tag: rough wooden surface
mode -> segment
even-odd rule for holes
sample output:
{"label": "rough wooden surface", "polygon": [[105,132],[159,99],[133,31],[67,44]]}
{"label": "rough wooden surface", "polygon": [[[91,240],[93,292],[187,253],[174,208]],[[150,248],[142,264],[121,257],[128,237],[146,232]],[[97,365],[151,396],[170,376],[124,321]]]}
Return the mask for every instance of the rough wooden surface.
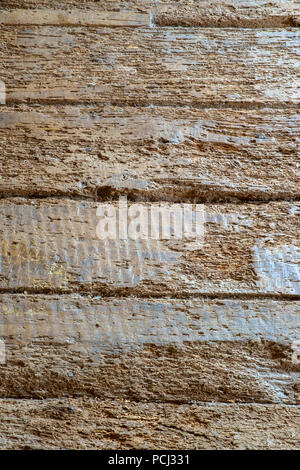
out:
{"label": "rough wooden surface", "polygon": [[16,9],[38,10],[42,9],[59,10],[63,10],[78,9],[88,11],[113,11],[117,12],[128,11],[135,11],[146,12],[150,6],[154,4],[155,0],[101,0],[102,1],[96,0],[1,0],[0,5],[2,11],[12,11]]}
{"label": "rough wooden surface", "polygon": [[[0,368],[0,448],[197,449],[297,449],[299,445],[300,367],[292,360],[293,342],[299,340],[300,317],[299,172],[299,29],[300,1],[174,0],[157,1],[1,0],[0,5],[0,80],[6,82],[7,106],[1,106],[0,123],[0,336],[6,347],[6,362]],[[98,200],[116,204],[120,194],[134,201],[164,201],[164,209],[172,202],[205,202],[205,240],[100,241],[96,235]]]}
{"label": "rough wooden surface", "polygon": [[[230,294],[260,294],[294,296],[300,295],[299,244],[299,203],[241,204],[204,205],[205,219],[205,236],[194,240],[184,239],[155,240],[150,238],[137,240],[128,239],[122,240],[99,239],[95,230],[101,219],[96,213],[98,203],[68,200],[29,200],[16,198],[11,200],[0,200],[0,211],[2,222],[0,229],[1,247],[0,288],[5,289],[21,289],[68,291],[87,290],[104,293],[151,295]],[[167,203],[155,207],[171,208]]]}
{"label": "rough wooden surface", "polygon": [[268,200],[300,198],[300,175],[298,165],[298,156],[300,152],[299,116],[295,109],[287,109],[275,114],[273,109],[256,110],[212,109],[204,110],[170,107],[143,108],[99,106],[35,106],[17,105],[13,107],[1,107],[0,124],[0,162],[2,169],[0,180],[0,194],[37,196],[42,195],[93,196],[105,186],[111,188],[114,193],[126,191],[131,197],[158,200],[181,201],[222,200],[230,198]]}
{"label": "rough wooden surface", "polygon": [[151,15],[133,12],[117,12],[95,11],[87,12],[80,10],[70,10],[66,11],[58,10],[14,10],[10,12],[1,12],[0,20],[0,24],[11,25],[68,25],[94,25],[106,27],[125,26],[150,26],[150,16]]}
{"label": "rough wooden surface", "polygon": [[[141,1],[136,0],[124,1],[100,0],[102,2],[73,0],[61,1],[42,0],[37,2],[36,0],[4,0],[0,2],[1,9],[8,9],[9,13],[4,11],[2,22],[13,24],[19,24],[20,18],[19,13],[12,9],[27,8],[27,14],[22,12],[22,21],[29,25],[33,9],[38,12],[45,7],[49,12],[46,18],[49,24],[52,11],[76,10],[74,15],[70,18],[73,24],[80,23],[76,11],[84,11],[90,15],[95,15],[103,11],[109,11],[118,14],[128,10],[151,15],[153,24],[165,26],[188,26],[241,27],[262,27],[299,26],[300,16],[300,5],[298,0],[259,0],[251,1],[229,0],[204,0],[200,1],[188,0],[165,0],[157,1],[153,0]],[[41,14],[40,25],[45,21],[44,13]],[[65,17],[61,16],[60,24],[65,25]]]}
{"label": "rough wooden surface", "polygon": [[139,105],[189,105],[216,106],[221,103],[239,106],[299,105],[299,76],[298,57],[295,53],[299,44],[299,34],[297,30],[246,30],[232,29],[166,28],[133,28],[119,29],[117,35],[114,28],[50,27],[3,26],[0,30],[0,57],[3,69],[1,79],[7,84],[7,102],[90,102]]}
{"label": "rough wooden surface", "polygon": [[186,0],[173,1],[167,0],[161,0],[155,10],[155,21],[157,25],[171,26],[175,25],[194,26],[237,27],[264,27],[262,28],[281,26],[299,26],[300,22],[300,4],[299,0],[292,1],[284,0],[277,0],[273,1],[265,0],[244,1],[238,0],[204,0],[200,1]]}
{"label": "rough wooden surface", "polygon": [[292,343],[299,337],[300,327],[299,321],[300,307],[298,302],[279,302],[267,300],[244,301],[236,300],[162,300],[112,299],[91,298],[79,296],[3,295],[0,299],[0,310],[1,316],[0,335],[5,342],[7,350],[7,364],[0,367],[0,396],[45,398],[54,397],[87,395],[110,398],[127,398],[145,401],[180,402],[190,402],[194,400],[230,402],[300,403],[299,367],[292,362]]}
{"label": "rough wooden surface", "polygon": [[102,401],[87,399],[56,399],[52,400],[0,400],[0,447],[15,449],[177,449],[295,449],[299,448],[299,440],[300,408],[293,406],[268,405],[200,404],[187,405],[135,403],[127,401]]}

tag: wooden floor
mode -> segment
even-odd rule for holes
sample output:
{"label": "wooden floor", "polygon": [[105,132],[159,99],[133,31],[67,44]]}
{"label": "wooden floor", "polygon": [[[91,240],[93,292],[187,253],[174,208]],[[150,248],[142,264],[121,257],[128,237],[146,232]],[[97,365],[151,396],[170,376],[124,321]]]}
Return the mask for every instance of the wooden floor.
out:
{"label": "wooden floor", "polygon": [[[0,2],[0,79],[6,86],[6,99],[0,107],[0,337],[6,348],[6,363],[0,366],[0,449],[300,449],[300,367],[294,345],[300,338],[300,1],[274,0],[166,0],[154,1],[4,0]],[[120,195],[130,203],[141,202],[150,210],[154,205],[164,209],[185,204],[201,204],[205,214],[204,239],[200,243],[183,240],[100,240],[97,236],[97,206],[103,202],[117,208]]]}

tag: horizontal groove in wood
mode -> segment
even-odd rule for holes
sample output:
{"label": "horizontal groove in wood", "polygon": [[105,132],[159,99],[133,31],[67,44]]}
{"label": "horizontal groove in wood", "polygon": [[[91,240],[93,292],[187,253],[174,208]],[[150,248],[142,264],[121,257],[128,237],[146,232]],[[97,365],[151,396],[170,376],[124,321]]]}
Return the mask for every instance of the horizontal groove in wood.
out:
{"label": "horizontal groove in wood", "polygon": [[[122,296],[122,291],[145,296],[160,293],[172,295],[197,294],[269,294],[289,296],[300,295],[299,203],[240,204],[204,205],[205,221],[204,239],[136,240],[100,240],[96,233],[96,228],[101,219],[96,215],[97,203],[82,201],[63,201],[15,199],[10,201],[3,199],[0,203],[1,225],[0,229],[1,247],[0,287],[4,289],[24,289],[29,288],[63,291],[110,291],[115,290]],[[154,204],[145,204],[148,215]],[[170,210],[171,205],[166,203],[161,206]]]}
{"label": "horizontal groove in wood", "polygon": [[24,26],[15,27],[3,26],[0,31],[0,53],[3,69],[1,77],[7,87],[7,102],[78,102],[118,103],[131,104],[159,102],[163,104],[178,103],[194,106],[198,103],[207,103],[211,106],[215,103],[248,103],[257,105],[288,104],[295,105],[299,103],[299,75],[298,58],[295,52],[299,44],[299,34],[297,30],[247,30],[164,28],[124,28],[117,33],[114,29],[69,27],[65,28],[33,26],[29,28]]}
{"label": "horizontal groove in wood", "polygon": [[278,294],[270,292],[266,293],[193,293],[184,292],[180,295],[172,294],[168,291],[165,293],[161,291],[157,293],[151,292],[151,294],[130,289],[115,288],[106,286],[102,287],[96,286],[87,290],[82,286],[74,291],[67,288],[60,288],[38,287],[31,288],[25,287],[11,288],[0,288],[0,295],[42,295],[48,296],[51,295],[79,295],[84,298],[85,297],[91,298],[100,297],[103,299],[114,297],[122,299],[133,298],[146,300],[151,299],[166,299],[175,298],[179,300],[238,300],[266,300],[279,301],[289,303],[300,301],[300,295]]}
{"label": "horizontal groove in wood", "polygon": [[135,199],[181,201],[220,200],[234,198],[241,200],[300,199],[300,174],[298,166],[298,157],[300,150],[299,116],[294,109],[279,110],[276,114],[273,109],[253,110],[198,110],[157,107],[145,108],[98,106],[45,106],[35,107],[23,105],[15,108],[0,107],[0,161],[2,165],[0,184],[0,195],[10,194],[38,196],[54,195],[98,197],[125,194]]}
{"label": "horizontal groove in wood", "polygon": [[[204,0],[195,2],[191,0],[174,1],[170,0],[156,1],[152,0],[140,2],[134,1],[120,2],[116,1],[86,2],[72,0],[61,2],[45,0],[39,2],[33,1],[16,0],[4,1],[0,5],[2,12],[2,24],[55,24],[63,25],[70,24],[95,24],[95,17],[104,13],[113,13],[117,16],[128,10],[140,14],[151,14],[155,26],[189,26],[212,27],[242,27],[259,28],[276,27],[299,26],[300,22],[299,0],[259,0],[248,2],[242,2],[238,0]],[[105,25],[115,25],[109,22]],[[46,9],[46,13],[39,13]],[[122,21],[117,24],[123,25]]]}
{"label": "horizontal groove in wood", "polygon": [[2,295],[0,299],[0,336],[6,346],[6,365],[0,366],[0,396],[41,398],[84,395],[111,398],[124,398],[147,401],[180,402],[202,401],[284,403],[296,404],[300,401],[299,367],[292,362],[292,343],[299,338],[300,326],[300,302],[290,304],[268,300],[241,301],[237,300],[156,300],[84,298],[80,296]]}
{"label": "horizontal groove in wood", "polygon": [[1,449],[107,449],[111,450],[156,449],[178,450],[201,449],[249,449],[284,450],[291,449],[298,450],[300,438],[299,434],[300,408],[295,406],[269,405],[250,405],[196,404],[188,405],[135,403],[124,400],[70,399],[63,398],[51,400],[0,400],[0,417]]}
{"label": "horizontal groove in wood", "polygon": [[66,11],[62,10],[23,10],[14,10],[10,12],[0,11],[0,24],[9,25],[53,25],[64,26],[75,25],[88,26],[95,25],[105,27],[118,27],[122,26],[129,27],[150,26],[150,14],[146,14],[134,12],[128,12],[124,11],[116,12],[97,11],[71,10]]}

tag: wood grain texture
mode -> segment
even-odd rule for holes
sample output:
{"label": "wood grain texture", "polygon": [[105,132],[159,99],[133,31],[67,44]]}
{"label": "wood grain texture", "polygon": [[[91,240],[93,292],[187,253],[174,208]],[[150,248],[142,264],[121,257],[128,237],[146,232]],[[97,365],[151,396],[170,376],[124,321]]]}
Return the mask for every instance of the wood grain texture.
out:
{"label": "wood grain texture", "polygon": [[123,26],[127,27],[150,26],[150,15],[141,13],[121,11],[119,12],[96,11],[70,10],[66,11],[62,10],[22,10],[20,9],[9,12],[2,11],[0,17],[0,24],[11,25],[57,25],[61,26],[74,25],[84,25],[89,26],[94,25],[106,27],[118,27]]}
{"label": "wood grain texture", "polygon": [[96,0],[1,0],[0,5],[2,10],[13,11],[11,10],[18,9],[37,10],[41,9],[58,10],[62,10],[79,9],[85,11],[117,11],[115,12],[132,10],[133,11],[146,12],[150,5],[153,6],[155,0],[101,0],[102,1]]}
{"label": "wood grain texture", "polygon": [[157,25],[172,26],[178,26],[178,25],[191,26],[240,27],[260,27],[264,28],[282,26],[299,26],[300,22],[300,2],[297,0],[293,1],[281,0],[270,1],[268,0],[242,1],[238,0],[204,0],[200,1],[188,0],[160,0],[154,11],[156,11],[155,21]]}
{"label": "wood grain texture", "polygon": [[114,28],[47,27],[3,26],[0,31],[0,53],[3,69],[1,78],[7,85],[7,103],[18,102],[77,102],[89,102],[121,104],[173,105],[213,106],[234,104],[238,106],[299,105],[299,62],[297,52],[299,44],[299,32],[295,30],[241,30],[185,28],[125,28],[116,32]]}
{"label": "wood grain texture", "polygon": [[143,401],[182,402],[201,401],[229,402],[300,403],[300,367],[292,362],[292,343],[300,337],[300,302],[279,302],[268,300],[243,301],[239,300],[172,300],[104,299],[100,297],[27,295],[0,295],[0,335],[6,346],[6,364],[0,367],[0,397],[16,397],[43,398],[69,396],[94,396],[110,398],[126,398]]}
{"label": "wood grain texture", "polygon": [[29,400],[0,400],[0,430],[1,436],[0,445],[2,449],[135,449],[216,449],[220,450],[225,449],[299,449],[299,440],[300,408],[296,406],[264,405],[231,405],[216,404],[212,405],[198,404],[188,405],[132,403],[127,401],[95,400],[81,399]]}
{"label": "wood grain texture", "polygon": [[[128,10],[151,14],[154,25],[171,26],[181,26],[246,27],[260,28],[287,26],[299,26],[300,12],[300,5],[298,0],[258,0],[254,1],[226,0],[183,0],[139,1],[135,0],[127,1],[120,1],[102,0],[102,2],[73,0],[59,1],[42,0],[38,2],[34,0],[2,0],[0,4],[1,10],[8,9],[2,22],[19,24],[20,18],[13,9],[25,8],[28,16],[22,15],[24,23],[30,24],[31,11],[38,11],[45,8],[50,12],[56,11],[60,12],[65,10],[76,9],[91,15],[96,15],[103,11],[121,12]],[[72,16],[72,24],[78,24],[77,16]],[[66,21],[62,19],[60,24],[64,25]],[[48,22],[52,13],[49,13]]]}
{"label": "wood grain texture", "polygon": [[[130,238],[123,240],[99,239],[95,231],[102,217],[96,215],[98,204],[84,201],[26,200],[17,198],[12,200],[1,200],[0,209],[2,224],[0,228],[1,250],[0,287],[4,289],[25,289],[67,291],[87,290],[106,293],[133,293],[139,295],[151,295],[232,294],[259,294],[296,296],[300,294],[299,245],[299,203],[241,204],[205,205],[205,237],[194,240],[173,238],[164,240],[147,239],[135,240]],[[151,207],[172,209],[171,204],[144,205],[147,210]]]}
{"label": "wood grain texture", "polygon": [[0,180],[0,194],[36,196],[43,195],[92,196],[109,186],[114,194],[125,192],[132,197],[153,200],[186,201],[216,200],[233,198],[259,200],[300,198],[300,175],[298,162],[300,153],[300,119],[296,110],[282,110],[276,114],[273,109],[255,110],[201,110],[186,108],[168,108],[162,107],[142,108],[99,106],[23,106],[1,107],[0,122],[0,164],[2,168]]}
{"label": "wood grain texture", "polygon": [[[7,105],[0,108],[0,313],[0,338],[6,346],[6,363],[0,365],[0,448],[86,448],[111,449],[166,448],[190,449],[299,448],[300,368],[292,359],[294,341],[300,340],[299,117],[297,111],[300,95],[299,50],[300,1],[172,0],[149,1],[5,0],[0,1],[0,78],[7,88]],[[205,202],[205,240],[98,240],[96,232],[98,199],[116,207],[119,194],[149,206],[151,201],[167,201],[159,207],[171,208],[170,202]]]}

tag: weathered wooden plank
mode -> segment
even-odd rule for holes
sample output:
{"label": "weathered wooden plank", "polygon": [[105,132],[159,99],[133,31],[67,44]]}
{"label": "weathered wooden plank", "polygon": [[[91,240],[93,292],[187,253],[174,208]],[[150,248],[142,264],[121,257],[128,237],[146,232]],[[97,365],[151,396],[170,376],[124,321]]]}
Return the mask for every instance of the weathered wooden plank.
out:
{"label": "weathered wooden plank", "polygon": [[233,197],[257,200],[300,198],[300,176],[298,162],[300,151],[299,115],[293,110],[282,110],[276,114],[272,109],[256,110],[197,110],[159,107],[147,108],[128,108],[93,106],[32,107],[24,105],[18,108],[2,107],[0,115],[0,164],[2,168],[0,180],[0,194],[31,195],[77,195],[94,196],[98,189],[104,186],[111,187],[114,192],[126,190],[131,197],[173,201],[194,200],[218,200]]}
{"label": "weathered wooden plank", "polygon": [[101,0],[101,2],[97,0],[23,0],[1,0],[0,5],[2,10],[6,10],[10,11],[14,9],[42,9],[46,8],[51,10],[55,9],[62,10],[79,9],[85,11],[122,11],[131,10],[135,11],[146,12],[150,5],[154,4],[155,0],[143,0],[142,2],[139,0]]}
{"label": "weathered wooden plank", "polygon": [[236,30],[218,29],[154,28],[122,29],[117,34],[114,28],[47,27],[3,26],[0,31],[0,56],[3,68],[1,76],[7,87],[7,102],[90,102],[122,104],[163,104],[215,106],[233,103],[237,106],[286,105],[290,106],[299,104],[299,62],[297,52],[299,44],[299,32],[295,30]]}
{"label": "weathered wooden plank", "polygon": [[247,405],[199,404],[187,405],[135,403],[126,401],[79,399],[29,400],[0,400],[0,417],[1,449],[8,449],[131,449],[233,449],[299,449],[299,440],[300,408],[296,406],[264,405]]}
{"label": "weathered wooden plank", "polygon": [[[153,24],[165,26],[177,26],[234,27],[248,27],[259,28],[289,26],[299,26],[299,0],[253,0],[249,1],[231,0],[187,0],[176,1],[166,0],[157,1],[153,0],[140,2],[135,0],[127,1],[112,1],[100,0],[102,2],[73,0],[60,1],[42,0],[38,2],[34,0],[3,0],[0,4],[1,10],[8,9],[2,22],[13,24],[19,24],[20,16],[13,11],[14,8],[26,8],[22,17],[23,24],[29,24],[32,12],[27,10],[34,8],[34,12],[47,7],[49,12],[46,18],[49,24],[50,17],[56,9],[59,12],[72,9],[83,11],[89,15],[96,15],[103,11],[111,11],[116,12],[129,10],[152,14]],[[77,16],[68,17],[72,24],[78,24]],[[37,21],[45,22],[45,16]],[[62,19],[60,24],[65,25],[66,20]]]}
{"label": "weathered wooden plank", "polygon": [[8,12],[2,11],[0,15],[0,24],[11,25],[57,25],[61,26],[74,25],[83,25],[90,26],[94,25],[106,27],[124,26],[128,27],[133,26],[150,26],[150,14],[123,11],[117,12],[96,11],[71,10],[66,11],[62,10],[23,10],[19,9]]}
{"label": "weathered wooden plank", "polygon": [[231,0],[201,0],[203,1],[183,0],[176,1],[168,0],[160,0],[155,9],[156,13],[155,20],[156,24],[167,26],[204,26],[227,27],[258,27],[299,26],[300,22],[300,5],[299,0],[292,1],[282,0],[254,0],[249,1]]}
{"label": "weathered wooden plank", "polygon": [[126,398],[148,401],[189,402],[194,400],[226,402],[300,403],[300,366],[294,363],[292,345],[300,336],[300,303],[265,300],[169,300],[107,299],[82,297],[76,294],[71,296],[17,295],[0,295],[0,336],[6,347],[6,365],[0,366],[0,396],[45,398],[50,397],[89,395],[110,398]]}
{"label": "weathered wooden plank", "polygon": [[[1,248],[0,287],[4,289],[24,289],[68,291],[87,290],[110,293],[131,292],[137,295],[153,295],[170,294],[175,295],[204,294],[261,294],[295,296],[300,295],[299,244],[299,203],[243,204],[204,205],[205,234],[203,239],[200,232],[196,239],[184,238],[156,239],[154,228],[158,226],[150,211],[164,210],[163,226],[168,230],[168,214],[174,207],[169,204],[143,204],[141,208],[148,219],[148,223],[133,214],[135,208],[131,208],[128,217],[116,210],[115,216],[129,225],[129,238],[124,231],[124,239],[103,239],[104,235],[100,233],[104,218],[96,215],[98,203],[69,200],[27,200],[15,198],[1,200],[0,211],[2,223],[0,228]],[[140,239],[134,239],[134,217],[136,222],[140,222],[144,232]],[[176,218],[181,225],[183,205],[175,204]],[[113,219],[110,229],[115,230],[117,222]],[[119,201],[114,206],[111,202],[108,208],[118,207]]]}

